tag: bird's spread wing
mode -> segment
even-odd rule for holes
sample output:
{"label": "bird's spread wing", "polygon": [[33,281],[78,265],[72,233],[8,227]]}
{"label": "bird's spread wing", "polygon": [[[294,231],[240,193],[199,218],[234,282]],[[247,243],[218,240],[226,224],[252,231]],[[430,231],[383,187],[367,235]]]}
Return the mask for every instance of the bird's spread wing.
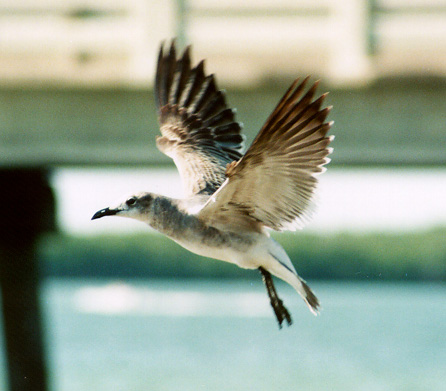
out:
{"label": "bird's spread wing", "polygon": [[177,59],[176,54],[175,41],[165,50],[162,44],[158,60],[155,84],[155,92],[161,132],[162,136],[157,138],[157,147],[164,153],[173,159],[179,171],[187,196],[192,196],[198,194],[212,194],[219,188],[225,179],[225,170],[228,163],[241,158],[244,144],[244,139],[241,133],[241,125],[235,121],[234,110],[227,107],[224,92],[218,89],[213,75],[205,76],[203,60],[195,67],[191,69],[190,47],[187,47],[182,56]]}
{"label": "bird's spread wing", "polygon": [[329,162],[328,156],[332,151],[328,146],[334,136],[326,137],[333,122],[325,122],[330,108],[321,109],[326,93],[314,101],[317,82],[304,94],[308,77],[301,84],[297,79],[291,86],[272,113],[246,153],[241,159],[229,165],[226,172],[227,179],[217,192],[213,194],[197,216],[211,226],[237,230],[247,228],[259,231],[266,227],[276,230],[295,230],[302,227],[311,212],[315,189],[317,185],[316,175],[326,170],[323,166]]}

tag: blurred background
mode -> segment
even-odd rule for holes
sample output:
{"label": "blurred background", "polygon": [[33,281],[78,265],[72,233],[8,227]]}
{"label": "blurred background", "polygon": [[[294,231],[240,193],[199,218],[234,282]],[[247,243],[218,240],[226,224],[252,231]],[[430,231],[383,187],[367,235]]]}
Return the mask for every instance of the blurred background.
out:
{"label": "blurred background", "polygon": [[[43,223],[30,235],[40,281],[37,286],[48,386],[52,391],[177,390],[282,390],[430,390],[443,388],[446,363],[446,141],[446,0],[251,0],[247,1],[187,0],[0,0],[0,186],[10,197],[3,200],[2,242],[21,244],[29,229],[27,209],[41,211]],[[309,281],[323,304],[322,316],[313,318],[292,288],[278,282],[279,293],[292,313],[295,325],[279,332],[259,274],[196,256],[137,222],[111,218],[90,222],[93,213],[130,193],[145,190],[181,198],[178,173],[170,160],[155,148],[155,136],[159,133],[152,88],[160,42],[175,38],[180,48],[192,43],[193,63],[206,58],[206,72],[216,74],[218,86],[226,90],[229,105],[236,108],[249,144],[294,78],[309,75],[321,80],[320,93],[330,91],[326,104],[334,106],[329,118],[335,121],[332,161],[320,181],[318,208],[311,223],[302,232],[273,235],[286,249],[300,274]],[[22,177],[37,172],[54,193],[54,207],[44,208],[46,198]],[[8,389],[7,338],[0,338],[0,389]],[[21,275],[21,263],[16,261],[8,270]]]}

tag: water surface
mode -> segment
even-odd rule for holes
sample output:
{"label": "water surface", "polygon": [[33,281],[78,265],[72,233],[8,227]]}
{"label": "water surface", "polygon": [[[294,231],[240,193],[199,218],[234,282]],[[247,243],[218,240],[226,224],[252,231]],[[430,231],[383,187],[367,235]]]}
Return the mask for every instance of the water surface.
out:
{"label": "water surface", "polygon": [[281,390],[407,390],[418,391],[443,389],[446,364],[446,285],[436,284],[344,283],[311,283],[321,300],[324,309],[319,317],[312,316],[292,288],[278,283],[278,289],[294,319],[294,326],[279,331],[260,279],[258,283],[246,281],[167,281],[109,282],[90,280],[52,280],[45,283],[42,296],[44,308],[53,391],[77,391],[214,390],[219,391],[258,390],[262,391]]}

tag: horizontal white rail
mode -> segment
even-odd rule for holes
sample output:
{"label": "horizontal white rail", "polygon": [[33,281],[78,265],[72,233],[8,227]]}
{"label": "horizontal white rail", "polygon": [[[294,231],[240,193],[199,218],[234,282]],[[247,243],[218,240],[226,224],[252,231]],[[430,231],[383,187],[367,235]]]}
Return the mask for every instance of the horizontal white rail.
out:
{"label": "horizontal white rail", "polygon": [[446,0],[375,0],[372,8],[367,0],[165,0],[0,0],[0,83],[32,82],[72,84],[100,84],[151,85],[159,42],[177,35],[194,44],[194,58],[208,58],[208,69],[217,73],[226,83],[249,84],[282,76],[293,77],[302,73],[312,73],[339,84],[353,84],[364,83],[376,77],[409,73],[429,73],[446,76]]}

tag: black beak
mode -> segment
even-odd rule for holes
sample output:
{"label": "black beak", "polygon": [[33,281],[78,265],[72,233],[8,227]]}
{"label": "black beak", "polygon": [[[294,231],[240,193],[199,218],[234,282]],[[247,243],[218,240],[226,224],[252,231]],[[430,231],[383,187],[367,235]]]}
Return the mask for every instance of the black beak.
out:
{"label": "black beak", "polygon": [[106,216],[110,216],[115,215],[119,212],[118,211],[117,209],[104,208],[95,213],[91,219],[92,220],[100,218]]}

